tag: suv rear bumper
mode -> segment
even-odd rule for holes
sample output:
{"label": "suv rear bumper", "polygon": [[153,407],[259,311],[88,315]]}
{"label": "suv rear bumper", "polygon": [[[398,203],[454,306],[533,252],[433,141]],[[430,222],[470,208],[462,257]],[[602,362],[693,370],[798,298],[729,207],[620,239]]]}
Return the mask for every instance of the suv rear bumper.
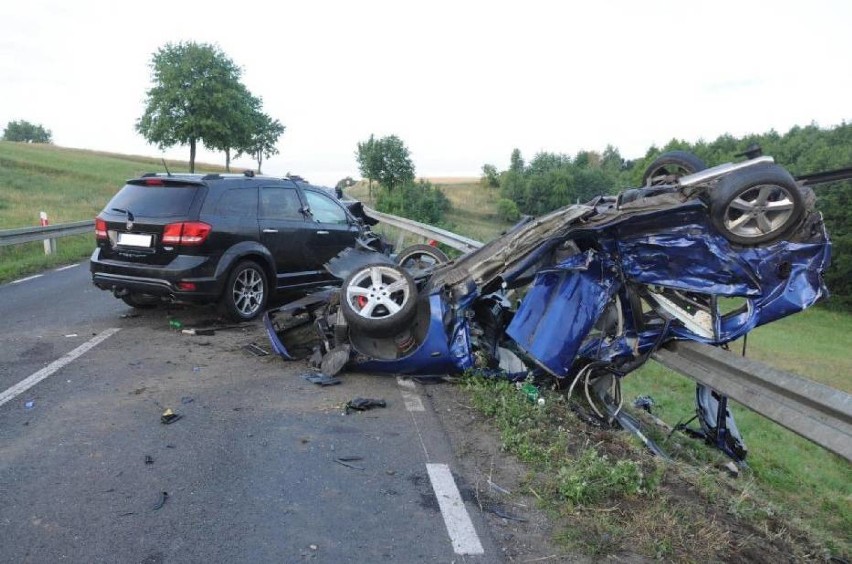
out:
{"label": "suv rear bumper", "polygon": [[[118,292],[124,290],[158,296],[168,297],[181,301],[194,301],[201,302],[217,300],[222,291],[222,282],[217,280],[211,272],[210,257],[182,255],[178,256],[166,266],[155,266],[100,258],[100,251],[97,247],[90,258],[90,269],[94,285],[103,290]],[[195,284],[195,290],[187,291],[179,288],[178,282],[190,282]]]}

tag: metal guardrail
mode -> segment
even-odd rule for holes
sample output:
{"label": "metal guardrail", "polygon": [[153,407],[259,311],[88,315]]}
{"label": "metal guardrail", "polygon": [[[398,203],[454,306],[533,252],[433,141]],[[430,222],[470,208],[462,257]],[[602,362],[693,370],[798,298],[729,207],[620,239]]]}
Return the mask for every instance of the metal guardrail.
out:
{"label": "metal guardrail", "polygon": [[387,214],[365,207],[367,214],[385,224],[405,230],[415,234],[429,239],[433,239],[452,248],[464,252],[474,251],[484,245],[481,242],[438,228],[412,220]]}
{"label": "metal guardrail", "polygon": [[88,233],[92,233],[94,226],[94,220],[83,220],[83,221],[52,225],[12,229],[0,230],[0,247],[5,246],[58,238],[74,235]]}
{"label": "metal guardrail", "polygon": [[653,358],[665,366],[688,376],[800,435],[847,459],[852,461],[852,395],[772,367],[760,362],[711,346],[688,342],[672,342],[653,353]]}

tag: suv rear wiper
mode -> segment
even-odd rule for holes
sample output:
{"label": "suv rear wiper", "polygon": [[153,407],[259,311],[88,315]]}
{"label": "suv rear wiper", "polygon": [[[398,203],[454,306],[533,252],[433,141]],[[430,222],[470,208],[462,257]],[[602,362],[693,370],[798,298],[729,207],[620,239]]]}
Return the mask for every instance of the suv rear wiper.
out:
{"label": "suv rear wiper", "polygon": [[134,216],[128,209],[118,208],[115,207],[110,209],[113,211],[125,214],[128,221],[134,221]]}

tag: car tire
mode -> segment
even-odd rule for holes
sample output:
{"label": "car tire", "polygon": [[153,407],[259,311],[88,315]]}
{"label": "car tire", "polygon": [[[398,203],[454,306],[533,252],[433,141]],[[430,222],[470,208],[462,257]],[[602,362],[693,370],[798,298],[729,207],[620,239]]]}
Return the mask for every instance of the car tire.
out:
{"label": "car tire", "polygon": [[230,272],[222,299],[222,305],[226,314],[235,321],[248,321],[254,319],[264,311],[268,298],[268,285],[266,273],[258,264],[252,261],[241,261]]}
{"label": "car tire", "polygon": [[442,251],[438,248],[430,245],[421,244],[417,244],[405,248],[396,256],[397,264],[406,269],[413,269],[417,271],[422,271],[447,262],[449,261],[449,257]]}
{"label": "car tire", "polygon": [[709,194],[711,219],[714,225],[727,240],[740,245],[756,245],[775,241],[784,237],[797,225],[804,212],[805,204],[802,192],[793,178],[784,168],[774,164],[765,164],[742,169],[721,178]]}
{"label": "car tire", "polygon": [[698,172],[707,168],[703,160],[690,152],[677,150],[668,152],[662,154],[649,164],[643,175],[642,180],[642,186],[653,186],[672,183],[682,176],[684,176]]}
{"label": "car tire", "polygon": [[355,270],[344,280],[341,290],[341,307],[344,316],[351,327],[369,335],[379,337],[394,335],[406,327],[416,313],[417,289],[414,280],[403,268],[385,263],[375,263],[365,265]]}
{"label": "car tire", "polygon": [[127,305],[137,309],[153,309],[157,307],[161,301],[159,297],[147,294],[131,292],[120,297]]}

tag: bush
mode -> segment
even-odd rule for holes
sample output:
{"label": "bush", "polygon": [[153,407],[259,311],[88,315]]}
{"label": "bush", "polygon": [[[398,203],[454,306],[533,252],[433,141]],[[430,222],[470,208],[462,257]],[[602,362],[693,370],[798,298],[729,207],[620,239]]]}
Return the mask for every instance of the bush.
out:
{"label": "bush", "polygon": [[418,182],[407,182],[390,190],[382,186],[377,198],[376,205],[378,211],[411,219],[432,225],[437,225],[442,223],[444,215],[451,207],[450,201],[440,189],[429,182],[422,180]]}
{"label": "bush", "polygon": [[501,198],[497,203],[497,211],[498,217],[502,220],[510,222],[515,222],[519,220],[520,216],[520,212],[517,205],[512,200],[505,198]]}

